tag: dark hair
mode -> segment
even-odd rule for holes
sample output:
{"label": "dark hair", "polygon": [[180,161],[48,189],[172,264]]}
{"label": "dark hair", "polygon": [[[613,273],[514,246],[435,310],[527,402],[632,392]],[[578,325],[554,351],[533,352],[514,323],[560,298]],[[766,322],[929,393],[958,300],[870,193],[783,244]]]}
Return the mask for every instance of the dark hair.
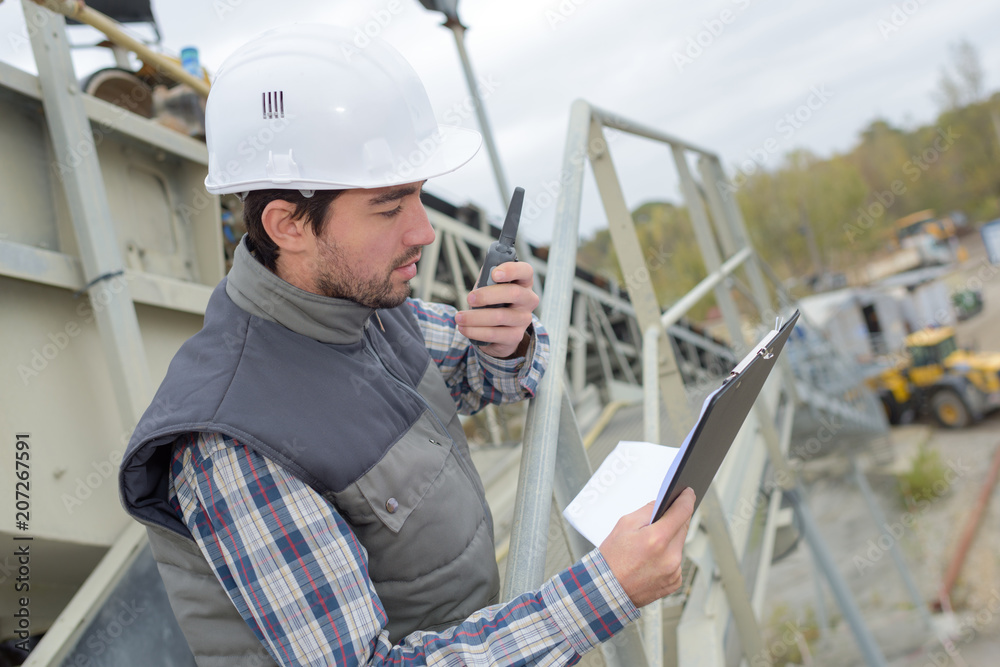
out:
{"label": "dark hair", "polygon": [[262,215],[267,205],[272,201],[283,200],[295,206],[293,215],[295,219],[303,218],[317,236],[323,232],[330,205],[344,190],[316,190],[312,197],[304,197],[299,190],[270,189],[250,191],[243,202],[243,217],[248,237],[248,249],[255,252],[257,257],[269,270],[274,271],[280,249],[269,236],[262,223]]}

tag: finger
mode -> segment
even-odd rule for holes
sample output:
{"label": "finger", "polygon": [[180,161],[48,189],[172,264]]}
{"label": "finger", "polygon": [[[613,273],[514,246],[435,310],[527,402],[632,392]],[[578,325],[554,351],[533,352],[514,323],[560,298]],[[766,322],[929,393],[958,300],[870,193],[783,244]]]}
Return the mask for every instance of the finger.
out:
{"label": "finger", "polygon": [[675,500],[662,517],[653,525],[666,534],[672,536],[679,532],[690,519],[693,513],[695,499],[695,495],[692,489],[686,488]]}
{"label": "finger", "polygon": [[[499,345],[510,349],[506,353],[500,356],[506,356],[518,347],[524,336],[524,332],[511,327],[473,327],[459,326],[457,330],[470,340],[480,341],[489,345]],[[484,346],[482,351],[490,353]]]}
{"label": "finger", "polygon": [[670,539],[667,546],[667,553],[670,554],[682,551],[686,541],[690,526],[690,522],[686,521],[680,528]]}
{"label": "finger", "polygon": [[514,283],[524,287],[529,287],[533,286],[533,268],[529,262],[505,262],[495,267],[492,272],[493,280],[497,283]]}
{"label": "finger", "polygon": [[530,288],[514,283],[504,283],[479,288],[470,293],[468,301],[470,305],[479,306],[497,304],[509,305],[520,310],[533,311],[539,302],[539,298]]}
{"label": "finger", "polygon": [[458,325],[468,327],[506,327],[519,329],[522,335],[532,320],[531,311],[525,311],[512,308],[483,308],[457,312],[455,318]]}

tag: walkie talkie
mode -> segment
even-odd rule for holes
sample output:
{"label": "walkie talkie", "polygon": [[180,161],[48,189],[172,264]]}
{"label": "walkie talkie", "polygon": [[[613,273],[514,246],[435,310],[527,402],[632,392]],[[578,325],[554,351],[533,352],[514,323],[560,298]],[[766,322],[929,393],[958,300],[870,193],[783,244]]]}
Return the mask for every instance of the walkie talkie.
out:
{"label": "walkie talkie", "polygon": [[[501,263],[518,261],[514,246],[520,218],[524,195],[524,188],[516,187],[509,205],[499,239],[491,244],[487,252],[475,289],[486,286],[497,284],[493,279],[492,270]],[[491,304],[480,308],[493,308],[502,307],[507,304]],[[488,344],[484,342],[471,340],[473,344],[480,346]]]}

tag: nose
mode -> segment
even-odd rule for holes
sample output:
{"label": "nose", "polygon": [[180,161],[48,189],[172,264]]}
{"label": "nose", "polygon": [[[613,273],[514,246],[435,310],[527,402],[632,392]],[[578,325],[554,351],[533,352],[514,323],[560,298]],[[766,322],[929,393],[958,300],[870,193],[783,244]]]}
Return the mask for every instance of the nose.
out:
{"label": "nose", "polygon": [[406,246],[423,246],[430,245],[435,239],[435,231],[430,223],[425,209],[422,203],[418,201],[418,205],[413,208],[412,218],[408,222],[408,229],[404,234],[403,241]]}

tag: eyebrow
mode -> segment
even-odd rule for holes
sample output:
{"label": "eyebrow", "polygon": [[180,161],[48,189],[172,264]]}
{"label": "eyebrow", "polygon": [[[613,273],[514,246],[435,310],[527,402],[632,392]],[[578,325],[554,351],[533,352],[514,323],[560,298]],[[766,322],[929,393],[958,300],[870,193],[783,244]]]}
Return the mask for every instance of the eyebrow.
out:
{"label": "eyebrow", "polygon": [[422,187],[424,182],[399,187],[373,197],[368,202],[370,206],[377,206],[400,200],[419,191]]}

